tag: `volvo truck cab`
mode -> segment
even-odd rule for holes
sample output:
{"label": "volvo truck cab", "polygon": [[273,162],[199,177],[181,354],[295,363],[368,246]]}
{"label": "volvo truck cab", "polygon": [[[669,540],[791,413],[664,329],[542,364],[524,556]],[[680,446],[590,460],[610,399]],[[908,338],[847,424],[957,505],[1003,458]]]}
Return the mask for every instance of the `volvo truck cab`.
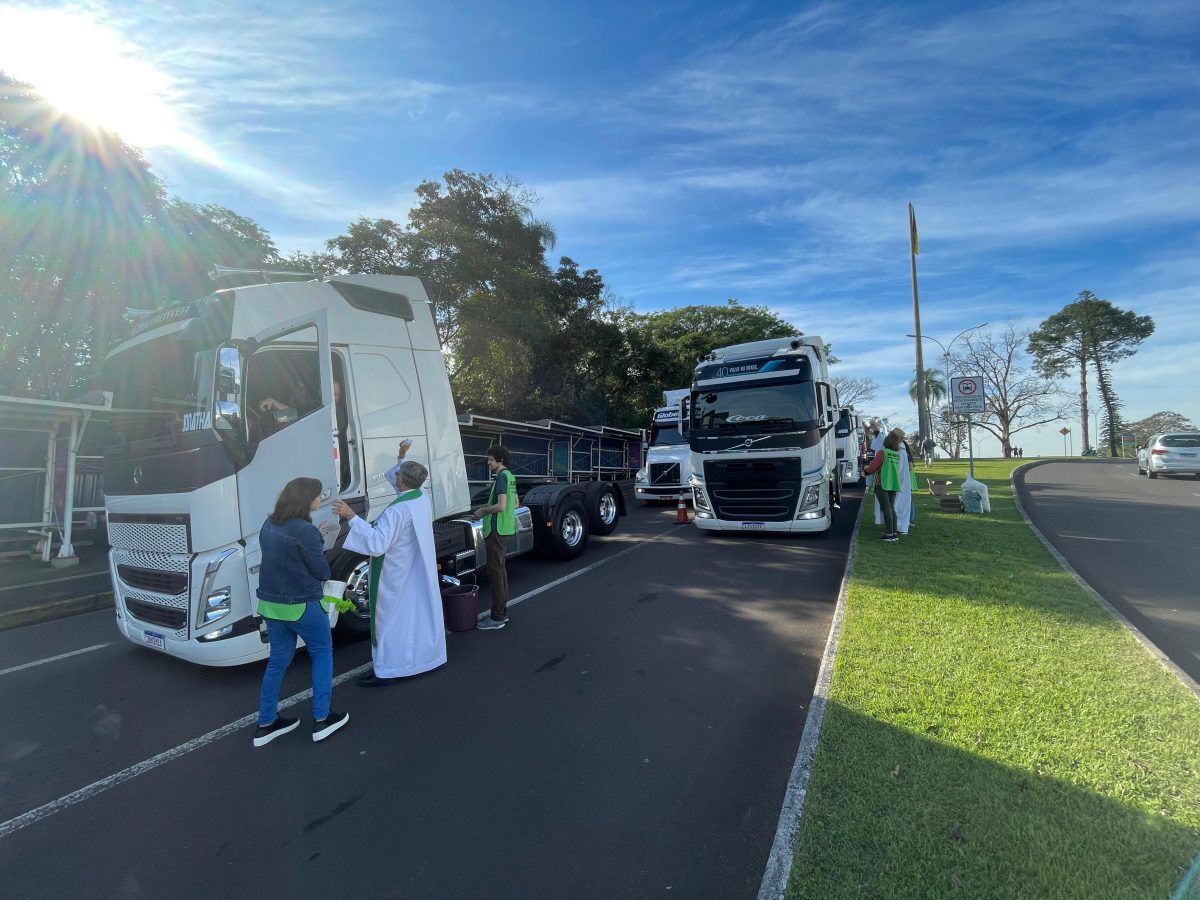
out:
{"label": "volvo truck cab", "polygon": [[[366,559],[338,547],[341,524],[330,507],[339,498],[372,521],[396,495],[384,473],[395,463],[400,440],[413,440],[407,456],[428,467],[438,566],[448,575],[471,576],[486,564],[480,526],[469,518],[471,497],[457,415],[428,292],[422,280],[411,276],[351,275],[224,290],[147,316],[105,359],[102,376],[114,394],[114,434],[103,464],[115,614],[120,632],[132,642],[203,665],[234,665],[261,659],[269,652],[258,631],[255,595],[261,561],[258,531],[286,482],[303,475],[321,481],[320,503],[311,520],[323,536],[335,579],[349,582],[354,609],[342,624],[352,630],[366,630],[369,601]],[[517,512],[518,534],[508,542],[512,556],[537,546],[551,556],[572,558],[584,550],[593,508],[613,513],[592,531],[611,533],[624,504],[613,484],[544,484],[529,490]]]}
{"label": "volvo truck cab", "polygon": [[835,432],[838,411],[829,377],[826,347],[821,337],[805,336],[741,344],[715,350],[696,367],[690,397],[691,404],[688,434],[693,470],[692,482],[697,528],[707,531],[815,532],[831,527],[840,486]]}

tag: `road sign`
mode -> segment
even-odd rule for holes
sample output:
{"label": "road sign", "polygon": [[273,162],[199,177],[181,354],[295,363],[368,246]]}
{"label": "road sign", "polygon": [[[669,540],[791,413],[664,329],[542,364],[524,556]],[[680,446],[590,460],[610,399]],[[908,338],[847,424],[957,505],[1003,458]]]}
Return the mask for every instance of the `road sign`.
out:
{"label": "road sign", "polygon": [[979,376],[960,376],[951,379],[951,393],[952,411],[959,414],[968,413],[985,413],[986,407],[983,385],[983,378]]}
{"label": "road sign", "polygon": [[1059,430],[1059,433],[1064,436],[1069,434],[1071,430],[1066,427],[1064,427]]}

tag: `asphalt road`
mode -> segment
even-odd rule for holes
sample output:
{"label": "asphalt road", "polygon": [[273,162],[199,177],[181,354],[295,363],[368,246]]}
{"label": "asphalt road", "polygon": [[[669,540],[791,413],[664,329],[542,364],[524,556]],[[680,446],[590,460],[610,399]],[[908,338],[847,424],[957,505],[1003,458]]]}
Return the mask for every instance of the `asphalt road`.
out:
{"label": "asphalt road", "polygon": [[[674,526],[672,509],[634,508],[617,536],[596,540],[581,559],[569,565],[523,558],[509,565],[514,597],[605,559],[606,563],[514,607],[508,629],[449,636],[449,664],[400,686],[367,690],[350,682],[334,689],[334,707],[351,712],[350,726],[321,746],[308,740],[307,701],[300,730],[256,751],[248,728],[241,729],[0,837],[0,883],[11,898],[78,895],[101,897],[324,896],[483,897],[749,897],[755,895],[765,865],[834,608],[858,497],[853,495],[828,535],[783,539],[758,535],[707,537],[692,527]],[[0,824],[235,721],[254,710],[262,664],[234,669],[201,669],[126,642],[115,633],[111,612],[99,612],[0,633],[0,671],[83,649],[69,657],[0,674]],[[336,647],[337,673],[366,663],[370,649],[361,642]],[[299,653],[283,689],[286,697],[307,688],[308,660]]]}
{"label": "asphalt road", "polygon": [[1043,533],[1091,586],[1127,617],[1192,678],[1200,680],[1200,481],[1187,476],[1161,477],[1153,481],[1138,475],[1135,462],[1131,460],[1057,462],[1038,465],[1018,474],[1016,484],[1028,514]]}

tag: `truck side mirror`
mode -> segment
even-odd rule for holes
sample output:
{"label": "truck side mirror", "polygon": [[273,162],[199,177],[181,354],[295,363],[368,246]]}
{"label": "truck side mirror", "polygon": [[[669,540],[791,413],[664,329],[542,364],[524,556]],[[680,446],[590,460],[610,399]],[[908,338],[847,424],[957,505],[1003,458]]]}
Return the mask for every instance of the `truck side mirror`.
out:
{"label": "truck side mirror", "polygon": [[691,403],[690,398],[682,398],[679,402],[679,429],[681,435],[686,435],[690,427],[690,415]]}

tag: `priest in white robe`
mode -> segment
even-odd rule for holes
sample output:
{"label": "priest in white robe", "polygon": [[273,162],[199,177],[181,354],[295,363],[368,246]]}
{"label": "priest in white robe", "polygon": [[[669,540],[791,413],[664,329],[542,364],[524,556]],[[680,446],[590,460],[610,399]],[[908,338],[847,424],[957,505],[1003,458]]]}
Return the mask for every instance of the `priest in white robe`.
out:
{"label": "priest in white robe", "polygon": [[339,500],[333,510],[348,520],[349,532],[344,541],[344,548],[371,556],[370,599],[373,673],[358,680],[364,686],[390,685],[398,679],[423,673],[444,664],[447,659],[444,622],[436,566],[431,501],[421,488],[429,476],[425,466],[413,461],[402,461],[387,472],[386,477],[396,488],[399,494],[372,525],[364,521]]}

